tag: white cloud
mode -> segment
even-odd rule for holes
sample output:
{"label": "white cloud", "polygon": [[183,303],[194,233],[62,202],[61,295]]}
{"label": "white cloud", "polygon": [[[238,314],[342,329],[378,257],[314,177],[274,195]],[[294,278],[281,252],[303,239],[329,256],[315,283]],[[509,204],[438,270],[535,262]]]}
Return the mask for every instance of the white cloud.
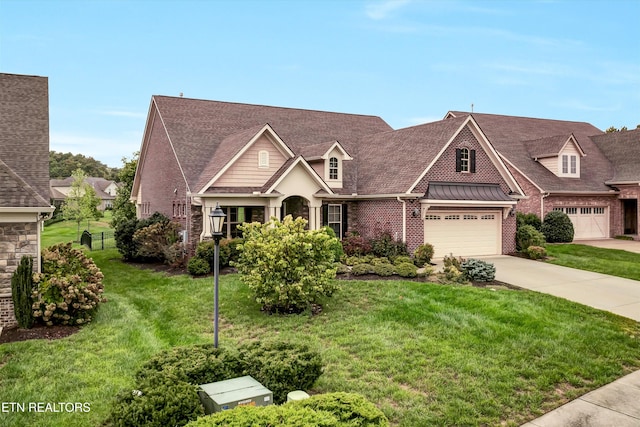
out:
{"label": "white cloud", "polygon": [[368,17],[373,20],[379,21],[387,18],[390,14],[396,10],[401,8],[411,2],[408,0],[387,0],[381,2],[371,3],[366,6],[365,12]]}

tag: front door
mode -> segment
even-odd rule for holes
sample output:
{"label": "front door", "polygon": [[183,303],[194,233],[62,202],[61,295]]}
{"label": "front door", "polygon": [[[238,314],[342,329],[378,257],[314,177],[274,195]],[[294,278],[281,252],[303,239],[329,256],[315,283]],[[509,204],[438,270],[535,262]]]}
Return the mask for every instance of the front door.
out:
{"label": "front door", "polygon": [[623,199],[624,225],[624,234],[638,234],[638,199]]}
{"label": "front door", "polygon": [[285,199],[282,204],[281,218],[284,219],[285,216],[291,215],[294,220],[298,217],[302,217],[308,221],[309,219],[309,209],[307,200],[305,198],[297,196],[292,196]]}

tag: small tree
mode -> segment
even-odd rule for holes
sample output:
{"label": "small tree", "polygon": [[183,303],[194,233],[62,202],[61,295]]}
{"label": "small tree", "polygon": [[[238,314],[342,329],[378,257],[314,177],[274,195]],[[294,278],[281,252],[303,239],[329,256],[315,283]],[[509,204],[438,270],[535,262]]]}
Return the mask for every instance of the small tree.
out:
{"label": "small tree", "polygon": [[76,169],[72,176],[74,179],[69,193],[62,206],[62,211],[63,217],[67,220],[74,220],[77,224],[77,239],[79,242],[80,234],[80,226],[81,222],[99,218],[100,214],[96,207],[100,204],[100,200],[96,195],[95,190],[86,181],[86,175],[82,169]]}
{"label": "small tree", "polygon": [[132,159],[122,158],[123,167],[118,174],[117,180],[121,185],[118,189],[118,191],[113,203],[113,213],[111,225],[115,229],[119,224],[129,220],[136,219],[136,207],[130,200],[132,188],[137,166],[139,153],[137,151]]}
{"label": "small tree", "polygon": [[267,311],[288,313],[302,311],[323,297],[330,296],[338,289],[334,280],[336,273],[334,258],[335,238],[330,236],[325,230],[306,230],[307,221],[300,217],[294,220],[289,215],[281,222],[275,218],[264,224],[257,223],[246,224],[238,227],[244,234],[244,242],[237,246],[241,256],[234,264],[242,275],[242,279],[254,293],[255,300],[263,305]]}
{"label": "small tree", "polygon": [[11,279],[13,304],[15,317],[20,328],[32,328],[34,320],[32,307],[33,301],[32,297],[33,287],[33,258],[29,256],[23,256]]}

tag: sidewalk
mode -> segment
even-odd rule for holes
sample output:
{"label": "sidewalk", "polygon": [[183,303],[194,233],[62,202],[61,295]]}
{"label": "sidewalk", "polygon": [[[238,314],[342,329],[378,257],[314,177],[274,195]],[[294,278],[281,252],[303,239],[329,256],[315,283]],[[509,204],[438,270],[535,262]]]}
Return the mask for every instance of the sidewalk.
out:
{"label": "sidewalk", "polygon": [[[524,288],[560,297],[596,308],[612,312],[635,320],[640,321],[640,281],[621,278],[585,271],[509,256],[483,257],[496,266],[496,280]],[[640,427],[640,371],[636,371],[609,384],[584,395],[522,426],[529,427]]]}

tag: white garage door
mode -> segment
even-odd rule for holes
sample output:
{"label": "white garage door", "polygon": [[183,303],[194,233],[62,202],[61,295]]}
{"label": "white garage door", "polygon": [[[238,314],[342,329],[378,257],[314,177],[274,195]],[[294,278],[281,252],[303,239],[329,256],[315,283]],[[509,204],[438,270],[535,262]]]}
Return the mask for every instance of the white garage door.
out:
{"label": "white garage door", "polygon": [[440,258],[450,254],[464,257],[500,254],[502,245],[501,228],[501,211],[490,212],[484,211],[480,212],[466,211],[429,211],[425,217],[424,226],[424,242],[434,245],[434,258]]}
{"label": "white garage door", "polygon": [[556,208],[553,210],[560,210],[566,213],[573,223],[574,229],[574,240],[585,239],[594,239],[605,238],[609,237],[607,207],[567,207],[565,208]]}

